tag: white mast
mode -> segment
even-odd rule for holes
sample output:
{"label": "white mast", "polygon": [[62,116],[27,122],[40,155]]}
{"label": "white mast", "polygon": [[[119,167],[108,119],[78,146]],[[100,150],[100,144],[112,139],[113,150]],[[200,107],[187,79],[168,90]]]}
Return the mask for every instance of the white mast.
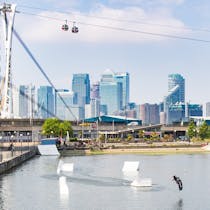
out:
{"label": "white mast", "polygon": [[16,5],[14,4],[8,4],[4,3],[3,5],[0,5],[0,14],[3,24],[3,32],[4,30],[3,38],[3,42],[5,46],[5,64],[6,62],[5,69],[5,79],[4,77],[2,81],[1,98],[0,114],[1,118],[9,118],[13,115],[13,111],[12,90],[12,83],[11,64],[11,60],[12,40],[12,34],[14,21]]}

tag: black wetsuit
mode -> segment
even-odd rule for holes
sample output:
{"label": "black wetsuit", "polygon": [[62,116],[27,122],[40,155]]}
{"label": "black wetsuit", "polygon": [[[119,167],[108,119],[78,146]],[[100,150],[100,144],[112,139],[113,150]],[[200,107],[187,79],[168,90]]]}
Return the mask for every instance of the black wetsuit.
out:
{"label": "black wetsuit", "polygon": [[173,176],[174,181],[175,180],[179,187],[180,192],[183,188],[182,182],[180,178],[176,176]]}

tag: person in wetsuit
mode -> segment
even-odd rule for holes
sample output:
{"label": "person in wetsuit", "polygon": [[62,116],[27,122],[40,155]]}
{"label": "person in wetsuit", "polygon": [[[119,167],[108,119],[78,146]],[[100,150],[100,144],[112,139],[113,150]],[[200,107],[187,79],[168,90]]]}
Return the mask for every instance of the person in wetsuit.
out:
{"label": "person in wetsuit", "polygon": [[173,179],[178,185],[180,192],[183,188],[183,185],[181,179],[178,177],[174,175],[173,178]]}

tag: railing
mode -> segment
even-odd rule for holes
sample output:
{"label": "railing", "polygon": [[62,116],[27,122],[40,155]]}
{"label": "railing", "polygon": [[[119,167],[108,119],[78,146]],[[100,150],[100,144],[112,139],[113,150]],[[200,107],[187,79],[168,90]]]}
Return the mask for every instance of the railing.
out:
{"label": "railing", "polygon": [[18,140],[12,139],[2,138],[0,142],[0,162],[6,161],[13,158],[21,155],[25,153],[30,151],[35,150],[37,149],[37,145],[40,143],[36,141],[32,141],[31,139],[22,138]]}

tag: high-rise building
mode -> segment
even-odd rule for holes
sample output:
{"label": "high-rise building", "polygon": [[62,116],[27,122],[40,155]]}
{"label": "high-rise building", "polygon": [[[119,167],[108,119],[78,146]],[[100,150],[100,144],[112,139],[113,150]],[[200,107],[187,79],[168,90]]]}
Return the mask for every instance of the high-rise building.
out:
{"label": "high-rise building", "polygon": [[110,70],[106,70],[103,74],[100,81],[100,104],[102,105],[106,105],[108,114],[113,114],[113,113],[122,109],[122,83],[115,80],[114,73]]}
{"label": "high-rise building", "polygon": [[140,107],[140,118],[142,121],[142,123],[143,125],[156,124],[160,123],[159,106],[158,104],[151,104],[145,103],[147,104],[141,104]]}
{"label": "high-rise building", "polygon": [[[80,113],[81,115],[81,113],[80,109],[78,105],[74,105],[74,93],[66,89],[58,89],[60,90],[56,90],[55,99],[55,110],[56,116],[60,119],[65,120],[74,121],[81,118]],[[65,105],[64,103],[65,101]]]}
{"label": "high-rise building", "polygon": [[120,73],[115,73],[114,77],[116,81],[122,84],[122,108],[124,109],[128,109],[125,107],[127,107],[130,101],[129,102],[130,98],[130,94],[129,96],[130,90],[130,84],[129,73],[125,72],[118,72]]}
{"label": "high-rise building", "polygon": [[90,98],[93,99],[100,99],[100,93],[99,89],[100,91],[99,82],[96,83],[92,84],[91,87]]}
{"label": "high-rise building", "polygon": [[54,92],[52,87],[50,86],[40,86],[38,89],[38,114],[40,118],[44,118],[44,119],[48,118],[53,117],[55,113],[54,110]]}
{"label": "high-rise building", "polygon": [[203,106],[200,104],[188,104],[187,102],[186,106],[187,110],[186,117],[201,116],[203,116]]}
{"label": "high-rise building", "polygon": [[85,104],[89,104],[90,102],[90,83],[89,74],[73,74],[72,87],[72,91],[74,92],[75,96],[75,103],[80,107],[81,107],[83,113],[82,116],[82,120],[85,116]]}
{"label": "high-rise building", "polygon": [[79,106],[84,107],[85,104],[89,104],[90,102],[90,85],[89,74],[73,74],[72,86],[72,90],[76,95],[76,102]]}
{"label": "high-rise building", "polygon": [[100,116],[100,103],[98,99],[91,99],[90,102],[90,104],[86,104],[85,107],[85,118],[91,118]]}
{"label": "high-rise building", "polygon": [[206,105],[206,117],[210,117],[210,102],[207,102]]}
{"label": "high-rise building", "polygon": [[173,99],[172,103],[175,104],[173,103],[180,102],[185,103],[185,79],[179,74],[172,74],[168,75],[168,91],[169,93],[173,91],[176,86],[177,88],[177,89],[176,93],[173,93]]}
{"label": "high-rise building", "polygon": [[[174,116],[177,115],[172,113],[176,113],[178,111],[177,119],[181,117],[179,116],[184,113],[186,113],[181,110],[180,109],[185,102],[185,79],[179,74],[170,74],[168,77],[168,92],[167,96],[164,97],[164,111],[166,115],[166,124],[169,124],[174,121]],[[178,109],[175,111],[175,107],[179,107],[180,104],[180,108],[176,108]],[[170,114],[168,113],[171,112]],[[169,118],[172,117],[171,119]],[[184,115],[183,117],[185,117]]]}
{"label": "high-rise building", "polygon": [[36,104],[35,97],[35,86],[29,85],[20,85],[19,90],[19,117],[24,118],[33,118],[35,114],[35,108]]}

